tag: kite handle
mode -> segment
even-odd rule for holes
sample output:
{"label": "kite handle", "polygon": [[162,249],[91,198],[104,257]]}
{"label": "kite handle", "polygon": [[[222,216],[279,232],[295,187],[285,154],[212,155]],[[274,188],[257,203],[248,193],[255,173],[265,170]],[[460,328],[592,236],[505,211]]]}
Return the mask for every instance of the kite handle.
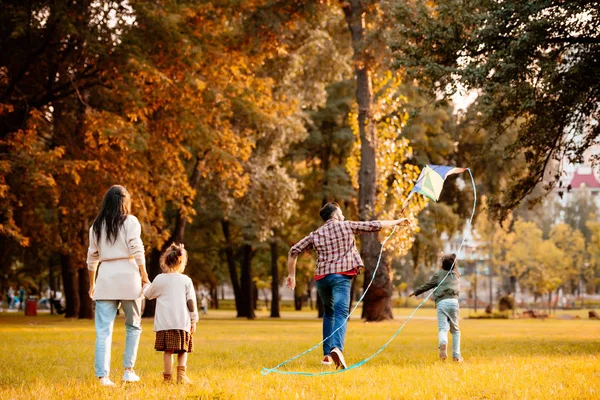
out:
{"label": "kite handle", "polygon": [[408,204],[408,203],[414,194],[416,192],[411,192],[408,197],[407,197],[403,203],[401,211],[401,215],[402,214],[404,213],[406,208]]}

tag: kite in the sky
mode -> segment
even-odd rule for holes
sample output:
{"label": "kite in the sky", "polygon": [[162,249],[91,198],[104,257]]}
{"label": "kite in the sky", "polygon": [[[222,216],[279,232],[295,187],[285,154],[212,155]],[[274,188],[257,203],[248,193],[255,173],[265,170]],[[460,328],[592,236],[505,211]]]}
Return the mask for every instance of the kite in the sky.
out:
{"label": "kite in the sky", "polygon": [[410,198],[415,193],[419,193],[435,201],[438,201],[445,179],[450,175],[457,174],[466,171],[468,168],[460,168],[448,166],[434,165],[426,165],[422,170],[418,179],[408,197]]}

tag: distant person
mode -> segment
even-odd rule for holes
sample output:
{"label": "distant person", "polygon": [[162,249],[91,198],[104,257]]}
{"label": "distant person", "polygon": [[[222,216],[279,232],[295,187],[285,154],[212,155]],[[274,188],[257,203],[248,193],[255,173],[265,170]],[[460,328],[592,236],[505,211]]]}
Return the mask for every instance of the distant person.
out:
{"label": "distant person", "polygon": [[19,301],[20,307],[18,308],[24,308],[24,304],[25,296],[26,292],[23,286],[21,286],[19,292]]}
{"label": "distant person", "polygon": [[124,372],[122,380],[126,382],[135,382],[141,380],[134,370],[141,330],[141,318],[142,282],[149,283],[145,264],[144,247],[141,237],[141,227],[137,218],[131,214],[131,198],[125,187],[114,185],[105,194],[101,209],[89,231],[89,245],[87,261],[90,281],[89,295],[96,303],[95,314],[96,342],[95,353],[95,374],[103,386],[115,386],[109,377],[110,368],[112,333],[119,302],[125,314],[126,339],[123,361]]}
{"label": "distant person", "polygon": [[196,296],[192,280],[187,276],[183,274],[187,263],[187,253],[183,245],[171,244],[161,257],[160,264],[163,273],[158,275],[150,285],[145,285],[143,291],[146,298],[150,300],[157,299],[154,321],[154,329],[156,333],[155,350],[164,352],[163,356],[164,366],[163,378],[166,383],[172,381],[173,354],[177,354],[178,365],[177,370],[177,383],[189,383],[190,381],[186,374],[187,354],[193,351],[193,337],[198,319]]}
{"label": "distant person", "polygon": [[201,293],[201,310],[202,314],[207,314],[208,310],[209,302],[211,299],[211,298],[209,294],[206,290],[203,290]]}
{"label": "distant person", "polygon": [[[319,228],[298,242],[290,249],[288,257],[288,275],[286,283],[289,288],[293,290],[296,284],[295,277],[297,259],[300,254],[312,248],[317,252],[317,264],[315,272],[315,278],[317,289],[324,306],[323,329],[323,347],[324,357],[321,364],[328,365],[335,363],[337,368],[345,369],[347,367],[343,353],[350,302],[350,290],[352,277],[359,273],[359,269],[363,267],[363,263],[356,246],[355,235],[361,233],[376,232],[384,228],[402,224],[408,225],[411,223],[406,218],[390,221],[368,221],[362,222],[346,221],[344,216],[338,204],[333,201],[324,205],[319,214],[325,223]],[[337,332],[329,339],[333,332]]]}
{"label": "distant person", "polygon": [[429,290],[437,287],[433,293],[433,297],[436,303],[438,323],[438,338],[439,356],[441,360],[446,360],[447,356],[448,330],[452,333],[453,360],[456,362],[462,362],[460,347],[459,310],[459,304],[458,300],[460,289],[459,278],[460,274],[457,269],[456,262],[456,254],[441,256],[441,270],[435,273],[428,282],[418,287],[408,297],[417,296]]}
{"label": "distant person", "polygon": [[10,286],[7,292],[7,304],[9,309],[12,309],[14,305],[14,299],[15,291],[12,286]]}

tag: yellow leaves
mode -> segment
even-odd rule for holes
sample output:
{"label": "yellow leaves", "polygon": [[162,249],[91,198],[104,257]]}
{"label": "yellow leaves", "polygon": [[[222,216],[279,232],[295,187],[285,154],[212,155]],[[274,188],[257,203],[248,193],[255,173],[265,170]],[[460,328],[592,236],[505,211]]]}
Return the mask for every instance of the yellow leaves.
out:
{"label": "yellow leaves", "polygon": [[202,91],[206,89],[207,85],[203,80],[197,78],[195,79],[196,87],[201,91]]}
{"label": "yellow leaves", "polygon": [[0,103],[0,115],[4,115],[12,113],[14,110],[14,106],[10,104],[2,103]]}

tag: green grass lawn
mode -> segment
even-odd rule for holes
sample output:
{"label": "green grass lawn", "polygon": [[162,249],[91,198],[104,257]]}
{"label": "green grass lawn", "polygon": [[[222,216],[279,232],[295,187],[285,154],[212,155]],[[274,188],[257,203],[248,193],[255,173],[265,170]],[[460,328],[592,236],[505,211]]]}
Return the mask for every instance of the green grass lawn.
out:
{"label": "green grass lawn", "polygon": [[[588,320],[461,320],[464,365],[437,360],[437,327],[432,310],[421,310],[387,349],[363,367],[345,373],[321,377],[288,376],[273,374],[262,377],[259,371],[263,367],[271,367],[320,341],[320,323],[311,312],[285,312],[281,321],[260,317],[256,321],[235,320],[231,311],[212,312],[200,321],[195,339],[195,352],[189,356],[189,375],[194,381],[189,387],[162,384],[162,354],[153,350],[152,320],[145,320],[136,368],[143,381],[126,385],[119,382],[122,373],[121,362],[124,344],[123,316],[119,317],[115,326],[111,377],[118,385],[113,388],[100,387],[93,376],[94,330],[92,321],[69,320],[52,316],[25,317],[18,315],[0,314],[0,343],[2,354],[0,365],[0,399],[87,399],[108,398],[131,399],[176,398],[201,399],[317,399],[321,398],[386,399],[418,398],[423,399],[600,399],[600,322]],[[397,330],[403,320],[369,325],[356,319],[350,322],[345,352],[348,363],[354,363],[373,353]],[[319,349],[288,365],[285,369],[317,372],[325,369],[320,364],[321,353]],[[408,315],[408,310],[396,310],[397,315]]]}

